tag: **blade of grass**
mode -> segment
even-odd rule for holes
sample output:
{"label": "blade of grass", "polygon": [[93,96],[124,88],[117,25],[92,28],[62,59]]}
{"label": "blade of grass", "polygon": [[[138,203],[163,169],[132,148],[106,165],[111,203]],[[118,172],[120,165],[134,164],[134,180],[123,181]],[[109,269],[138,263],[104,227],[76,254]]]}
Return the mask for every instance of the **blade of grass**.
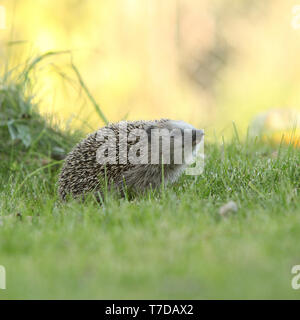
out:
{"label": "blade of grass", "polygon": [[29,65],[24,72],[24,79],[27,80],[28,78],[28,76],[31,70],[33,70],[36,65],[40,62],[46,58],[51,56],[64,54],[68,54],[72,53],[68,50],[64,50],[66,51],[49,51],[39,56],[32,61]]}
{"label": "blade of grass", "polygon": [[232,123],[233,125],[235,136],[237,140],[238,144],[240,144],[240,140],[237,128],[235,122],[233,121]]}
{"label": "blade of grass", "polygon": [[81,75],[79,71],[72,61],[71,63],[72,69],[73,69],[78,79],[81,86],[85,92],[89,99],[92,103],[93,104],[95,109],[99,116],[106,125],[108,124],[108,120],[107,119],[92,95],[89,90],[85,84]]}
{"label": "blade of grass", "polygon": [[64,161],[63,160],[59,160],[46,165],[35,170],[26,176],[19,186],[16,189],[14,193],[15,196],[23,186],[27,180],[33,176],[37,173],[43,170],[51,167],[55,165],[60,164]]}

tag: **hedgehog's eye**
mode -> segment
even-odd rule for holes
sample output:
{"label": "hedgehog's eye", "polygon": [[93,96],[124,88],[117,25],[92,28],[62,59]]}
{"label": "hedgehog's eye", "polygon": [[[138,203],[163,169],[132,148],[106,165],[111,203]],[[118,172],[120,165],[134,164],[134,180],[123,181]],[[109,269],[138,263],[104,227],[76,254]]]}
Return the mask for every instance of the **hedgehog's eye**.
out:
{"label": "hedgehog's eye", "polygon": [[195,145],[196,143],[196,135],[197,131],[193,129],[192,132],[192,144]]}

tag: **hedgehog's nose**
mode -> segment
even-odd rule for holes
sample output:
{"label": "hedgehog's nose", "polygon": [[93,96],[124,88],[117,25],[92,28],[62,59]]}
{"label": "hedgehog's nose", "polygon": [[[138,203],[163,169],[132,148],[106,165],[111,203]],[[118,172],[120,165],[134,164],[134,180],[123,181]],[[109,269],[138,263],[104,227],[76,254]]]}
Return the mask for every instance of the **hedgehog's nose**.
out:
{"label": "hedgehog's nose", "polygon": [[204,137],[204,132],[203,130],[193,129],[192,132],[192,145],[196,145],[201,142],[203,135]]}

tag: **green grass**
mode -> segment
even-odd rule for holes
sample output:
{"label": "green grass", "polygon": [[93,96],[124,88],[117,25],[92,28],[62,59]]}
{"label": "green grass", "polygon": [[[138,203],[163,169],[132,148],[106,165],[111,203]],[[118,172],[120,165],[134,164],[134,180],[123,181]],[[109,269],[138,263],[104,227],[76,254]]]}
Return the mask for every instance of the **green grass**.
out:
{"label": "green grass", "polygon": [[[300,210],[299,189],[300,183],[300,150],[282,147],[279,153],[274,154],[274,149],[254,142],[242,144],[234,141],[224,147],[213,144],[206,147],[206,165],[204,175],[196,177],[183,176],[177,184],[166,189],[163,197],[153,193],[130,202],[109,197],[102,208],[91,201],[84,204],[73,201],[66,204],[60,203],[56,195],[57,170],[52,168],[41,170],[21,184],[34,169],[35,165],[12,161],[10,170],[1,170],[0,201],[3,225],[0,229],[0,263],[7,268],[7,290],[0,291],[0,299],[92,298],[175,298],[300,298],[300,292],[291,288],[291,266],[300,263]],[[235,200],[240,210],[227,218],[219,217],[218,208],[229,200]],[[14,216],[20,212],[22,219]]]}
{"label": "green grass", "polygon": [[[300,150],[290,147],[265,145],[259,139],[242,141],[235,129],[235,138],[229,142],[207,144],[205,148],[206,159],[205,172],[200,176],[194,177],[183,175],[178,183],[165,189],[163,193],[150,193],[130,201],[109,195],[102,207],[92,201],[61,203],[57,196],[57,178],[61,162],[57,161],[54,151],[58,149],[68,152],[74,143],[80,139],[81,133],[62,131],[40,116],[32,103],[32,92],[26,87],[28,72],[23,72],[25,78],[9,80],[2,77],[0,93],[0,132],[2,137],[0,143],[0,265],[5,266],[7,275],[7,290],[0,290],[0,299],[80,299],[163,298],[167,299],[250,298],[300,298],[300,292],[291,288],[291,267],[300,263],[300,190]],[[219,215],[219,208],[230,200],[235,201],[239,207],[238,212],[225,218]]]}

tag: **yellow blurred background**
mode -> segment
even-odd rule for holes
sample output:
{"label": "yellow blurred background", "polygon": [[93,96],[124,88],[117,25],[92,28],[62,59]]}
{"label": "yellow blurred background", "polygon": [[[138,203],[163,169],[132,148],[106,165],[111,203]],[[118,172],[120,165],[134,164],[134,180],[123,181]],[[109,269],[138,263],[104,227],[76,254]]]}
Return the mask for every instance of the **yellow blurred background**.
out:
{"label": "yellow blurred background", "polygon": [[[6,30],[0,30],[0,67],[5,65],[5,60],[9,57],[11,65],[23,62],[31,56],[49,51],[70,50],[74,63],[80,71],[87,86],[109,121],[159,118],[164,117],[184,120],[217,136],[231,134],[233,121],[244,134],[251,120],[259,113],[274,108],[284,108],[300,110],[300,31],[294,23],[298,19],[292,10],[300,1],[266,0],[72,0],[0,0],[6,11]],[[54,113],[66,121],[72,121],[73,126],[87,126],[94,130],[103,124],[79,85],[70,65],[70,54],[51,57],[42,62],[36,74],[38,98],[43,113]],[[8,46],[7,42],[19,42]]]}

